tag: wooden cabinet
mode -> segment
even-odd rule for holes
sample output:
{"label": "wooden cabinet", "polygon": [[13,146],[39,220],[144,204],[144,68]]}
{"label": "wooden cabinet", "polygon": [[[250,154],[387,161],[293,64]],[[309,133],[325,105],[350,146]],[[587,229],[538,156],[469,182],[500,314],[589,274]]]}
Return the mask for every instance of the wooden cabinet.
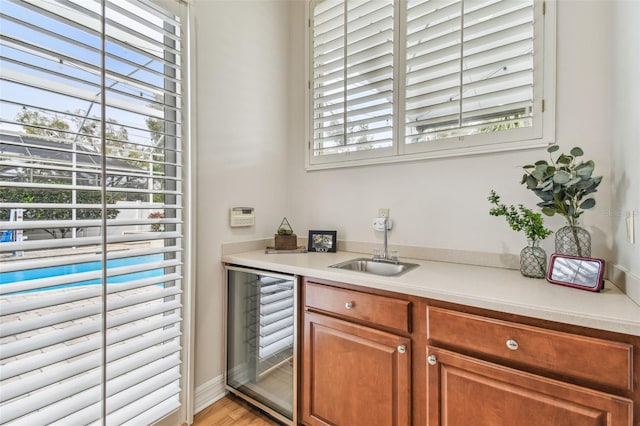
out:
{"label": "wooden cabinet", "polygon": [[409,330],[409,302],[310,282],[306,282],[304,288],[305,309],[303,314],[304,320],[304,334],[302,348],[302,422],[307,425],[366,426],[407,426],[411,424],[411,339],[388,329]]}
{"label": "wooden cabinet", "polygon": [[553,425],[558,426],[638,426],[640,409],[640,378],[636,366],[640,364],[640,337],[586,328],[345,284],[307,278],[303,282],[301,365],[299,417],[304,425],[363,426],[469,426]]}
{"label": "wooden cabinet", "polygon": [[471,424],[480,426],[523,425],[603,425],[620,426],[633,424],[633,401],[625,396],[633,389],[633,345],[629,344],[546,329],[429,306],[427,313],[429,345],[426,352],[427,366],[427,391],[426,398],[428,425],[454,426]]}

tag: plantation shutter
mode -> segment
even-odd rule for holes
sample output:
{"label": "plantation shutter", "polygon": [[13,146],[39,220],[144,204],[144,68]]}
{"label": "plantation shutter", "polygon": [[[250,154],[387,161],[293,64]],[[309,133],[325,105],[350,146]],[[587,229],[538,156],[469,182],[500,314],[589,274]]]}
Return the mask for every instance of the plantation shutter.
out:
{"label": "plantation shutter", "polygon": [[312,39],[311,91],[313,116],[311,143],[311,163],[319,163],[336,160],[336,155],[342,154],[345,160],[374,156],[389,155],[393,148],[394,36],[394,0],[327,0],[313,2],[311,23]]}
{"label": "plantation shutter", "polygon": [[445,1],[409,0],[407,4],[405,104],[405,144],[413,144],[451,138],[461,138],[454,146],[459,146],[464,136],[491,132],[510,131],[533,127],[534,47],[534,0],[451,0]]}
{"label": "plantation shutter", "polygon": [[[100,1],[83,0],[3,1],[0,10],[0,111],[0,359],[0,424],[151,424],[177,410],[181,404],[181,325],[184,264],[184,162],[181,114],[183,99],[182,17],[146,0],[106,0],[104,16]],[[102,50],[102,20],[106,22]]]}

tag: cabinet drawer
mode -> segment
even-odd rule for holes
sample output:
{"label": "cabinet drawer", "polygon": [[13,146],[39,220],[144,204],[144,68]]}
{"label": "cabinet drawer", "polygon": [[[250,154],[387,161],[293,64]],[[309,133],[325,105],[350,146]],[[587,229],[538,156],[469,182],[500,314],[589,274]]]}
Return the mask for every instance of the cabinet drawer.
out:
{"label": "cabinet drawer", "polygon": [[628,344],[556,331],[478,316],[435,307],[427,307],[427,333],[431,345],[443,345],[467,352],[495,357],[560,375],[587,380],[594,383],[626,390],[632,390],[633,384],[632,345]]}
{"label": "cabinet drawer", "polygon": [[339,315],[343,317],[365,321],[370,323],[404,332],[410,332],[410,301],[375,295],[308,282],[305,286],[305,303],[307,307]]}

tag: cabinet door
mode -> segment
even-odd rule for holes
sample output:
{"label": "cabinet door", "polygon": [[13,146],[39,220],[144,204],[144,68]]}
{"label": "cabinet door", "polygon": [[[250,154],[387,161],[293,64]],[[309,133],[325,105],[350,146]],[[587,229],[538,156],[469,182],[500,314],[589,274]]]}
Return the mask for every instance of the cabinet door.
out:
{"label": "cabinet door", "polygon": [[305,312],[305,321],[303,347],[302,418],[305,425],[366,426],[404,426],[410,424],[411,378],[411,354],[410,339],[318,314]]}
{"label": "cabinet door", "polygon": [[616,426],[631,425],[633,416],[631,400],[531,374],[433,347],[427,347],[427,400],[429,425],[464,426],[470,425],[479,426],[549,425],[559,426],[597,426],[607,425]]}

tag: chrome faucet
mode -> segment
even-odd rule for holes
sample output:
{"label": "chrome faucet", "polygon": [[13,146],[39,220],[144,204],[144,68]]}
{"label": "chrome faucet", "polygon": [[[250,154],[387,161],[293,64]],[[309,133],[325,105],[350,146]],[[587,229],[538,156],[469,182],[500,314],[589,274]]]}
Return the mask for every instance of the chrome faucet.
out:
{"label": "chrome faucet", "polygon": [[384,230],[383,249],[382,254],[377,254],[373,256],[373,260],[376,261],[394,263],[398,263],[398,258],[396,255],[391,256],[388,250],[388,218],[384,216]]}

